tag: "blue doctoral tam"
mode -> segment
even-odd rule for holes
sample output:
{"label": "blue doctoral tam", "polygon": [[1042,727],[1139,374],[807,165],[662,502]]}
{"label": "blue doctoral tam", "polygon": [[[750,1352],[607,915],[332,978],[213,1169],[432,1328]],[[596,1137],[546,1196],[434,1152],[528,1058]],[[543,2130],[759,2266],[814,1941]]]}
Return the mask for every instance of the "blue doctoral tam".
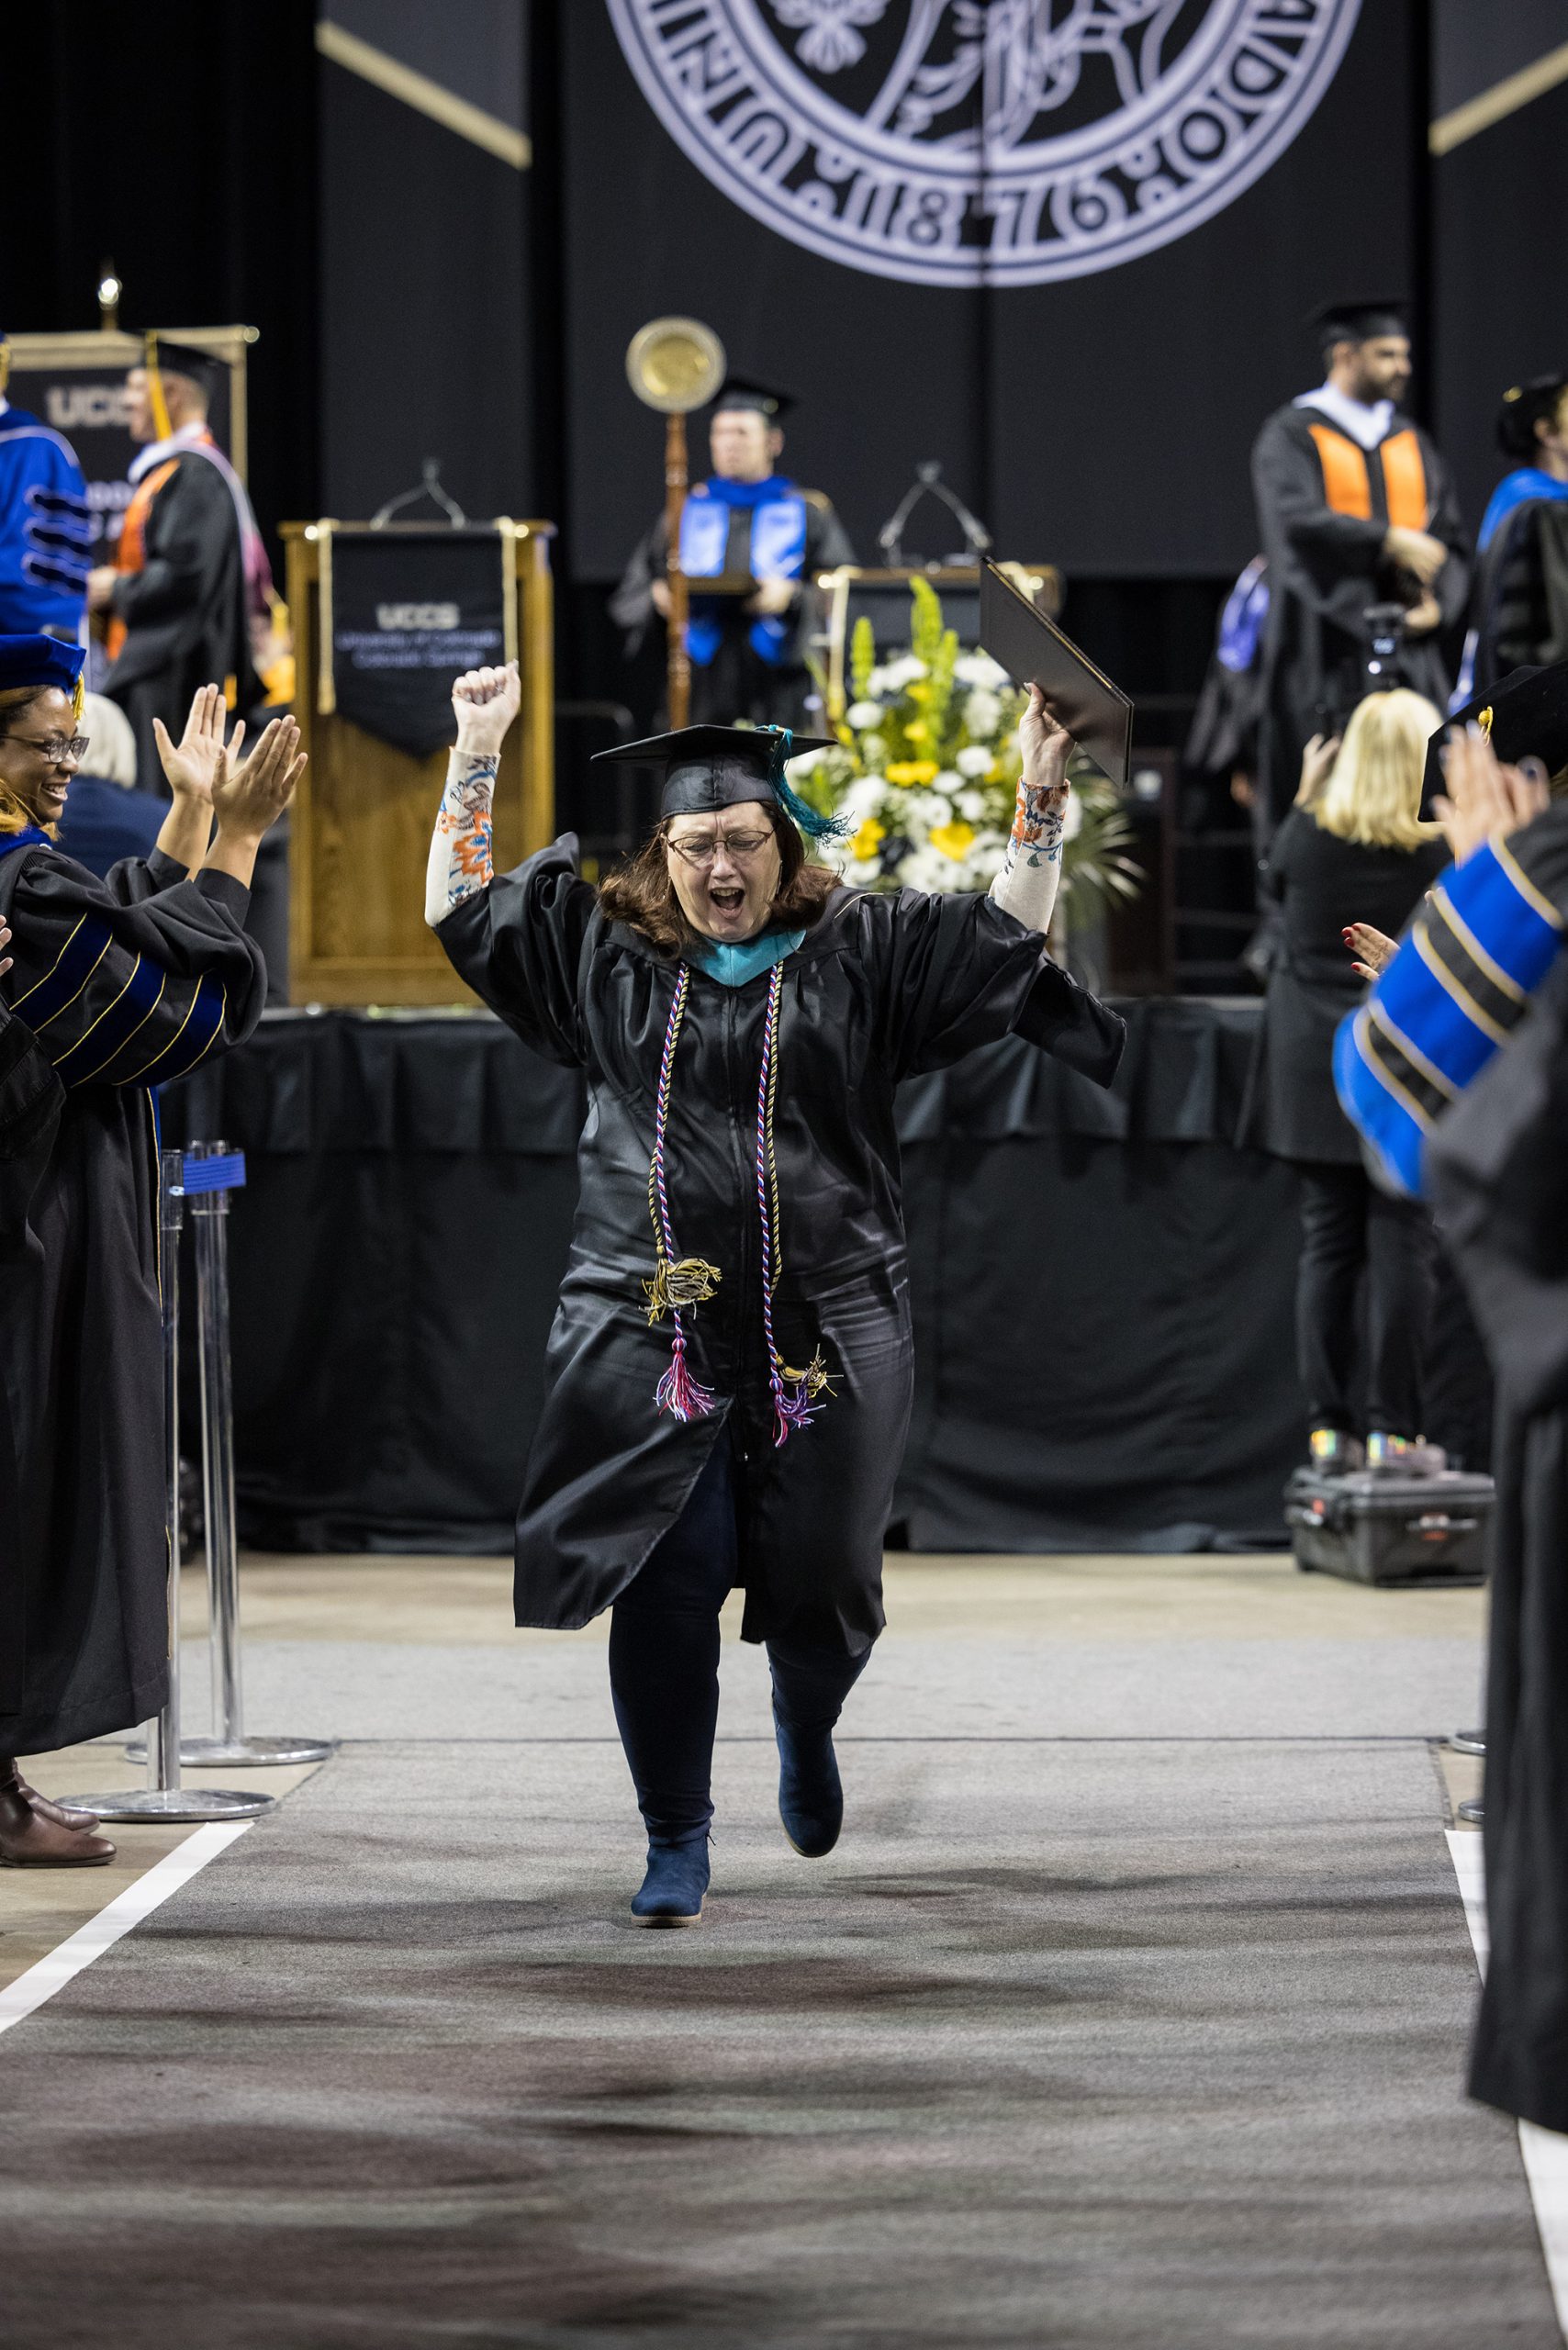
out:
{"label": "blue doctoral tam", "polygon": [[84,648],[43,634],[0,634],[0,691],[28,688],[55,687],[75,699],[85,659]]}

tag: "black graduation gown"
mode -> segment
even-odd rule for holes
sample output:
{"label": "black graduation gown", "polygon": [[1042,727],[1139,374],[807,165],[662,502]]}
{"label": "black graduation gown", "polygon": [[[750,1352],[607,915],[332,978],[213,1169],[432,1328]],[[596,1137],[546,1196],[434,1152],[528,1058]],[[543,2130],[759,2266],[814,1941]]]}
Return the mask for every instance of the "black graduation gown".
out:
{"label": "black graduation gown", "polygon": [[1478,562],[1472,612],[1476,639],[1471,698],[1481,695],[1518,666],[1550,666],[1568,657],[1568,501],[1537,498],[1521,503],[1505,517]]}
{"label": "black graduation gown", "polygon": [[579,1151],[580,1207],[547,1360],[546,1394],[517,1520],[516,1621],[575,1628],[610,1605],[681,1510],[727,1419],[738,1444],[743,1637],[863,1653],[881,1628],[881,1548],[912,1402],[912,1340],[893,1106],[895,1084],[1014,1030],[1107,1084],[1123,1046],[1124,1024],[1043,957],[1039,939],[982,896],[835,894],[800,949],[784,959],[776,1127],[783,1271],[774,1302],[780,1354],[798,1367],[821,1346],[836,1390],[810,1426],[776,1448],[762,1334],[755,1118],[768,977],[732,990],[694,970],[672,1077],[666,1187],[677,1249],[720,1267],[718,1292],[688,1316],[693,1372],[719,1399],[714,1415],[684,1425],[655,1407],[655,1388],[670,1361],[670,1324],[648,1326],[643,1288],[655,1262],[647,1199],[657,1073],[679,968],[631,927],[608,923],[573,867],[573,843],[558,843],[454,910],[437,933],[459,973],[535,1050],[587,1071],[589,1107]]}
{"label": "black graduation gown", "polygon": [[[11,1280],[28,1251],[28,1212],[56,1130],[64,1096],[58,1079],[33,1034],[0,1002],[0,1297],[8,1293]],[[6,1384],[0,1380],[0,1562],[19,1554],[21,1538],[20,1483],[15,1436]]]}
{"label": "black graduation gown", "polygon": [[251,657],[243,551],[239,520],[229,483],[212,461],[188,449],[178,456],[175,472],[153,497],[145,524],[143,568],[118,578],[110,609],[127,626],[128,635],[106,678],[102,690],[124,708],[137,739],[139,781],[144,789],[165,791],[151,722],[159,716],[178,741],[194,694],[201,686],[234,680],[235,708],[241,715],[252,711],[263,695]]}
{"label": "black graduation gown", "polygon": [[[1262,652],[1262,714],[1260,737],[1260,788],[1272,822],[1279,823],[1294,800],[1303,749],[1314,733],[1338,733],[1364,692],[1363,662],[1371,640],[1363,614],[1372,604],[1413,602],[1417,590],[1408,575],[1385,562],[1380,550],[1389,522],[1386,489],[1377,451],[1366,458],[1371,518],[1338,512],[1327,504],[1323,468],[1311,431],[1313,423],[1334,425],[1331,417],[1291,404],[1267,420],[1253,449],[1252,466],[1261,544],[1267,561],[1271,603]],[[1399,680],[1444,708],[1451,686],[1441,639],[1465,610],[1470,572],[1457,504],[1446,466],[1428,436],[1402,414],[1394,413],[1388,438],[1412,429],[1419,445],[1428,497],[1428,530],[1451,550],[1433,588],[1442,610],[1443,627],[1403,645]]]}
{"label": "black graduation gown", "polygon": [[[721,642],[711,663],[691,667],[691,722],[802,725],[811,682],[804,659],[810,620],[804,594],[795,603],[795,638],[790,659],[776,666],[763,659],[749,643],[747,633],[753,620],[742,597],[711,598],[709,601],[721,623]],[[662,514],[634,552],[610,600],[610,617],[624,632],[627,656],[634,658],[655,615],[652,597],[653,582],[666,574],[668,538]],[[801,565],[801,578],[855,561],[852,545],[831,503],[820,492],[805,490],[806,543]],[[732,509],[724,571],[743,576],[751,570],[751,509]],[[691,582],[692,596],[700,597],[700,582]]]}
{"label": "black graduation gown", "polygon": [[1496,1373],[1495,1480],[1484,1827],[1490,1953],[1472,2057],[1471,2093],[1512,2114],[1560,2132],[1568,2131],[1568,955],[1563,954],[1516,1036],[1437,1125],[1425,1147],[1428,1184],[1444,1237],[1456,1257]]}
{"label": "black graduation gown", "polygon": [[1281,923],[1249,1070],[1237,1140],[1297,1162],[1360,1164],[1360,1141],[1338,1104],[1331,1072],[1334,1037],[1340,1020],[1357,1006],[1364,991],[1340,933],[1350,922],[1365,922],[1396,938],[1450,856],[1440,838],[1409,851],[1356,844],[1325,831],[1308,810],[1294,809],[1275,836],[1265,870],[1265,890],[1281,907]]}
{"label": "black graduation gown", "polygon": [[31,1753],[136,1725],[162,1707],[167,1682],[162,1384],[157,1251],[155,1139],[151,1087],[172,1080],[251,1031],[265,999],[262,957],[241,930],[248,892],[224,874],[194,877],[161,856],[119,865],[103,882],[46,845],[0,854],[0,908],[13,929],[14,968],[0,985],[44,1053],[62,1089],[56,1126],[3,1271],[0,1368],[17,1472],[20,1540],[0,1559],[0,1753]]}

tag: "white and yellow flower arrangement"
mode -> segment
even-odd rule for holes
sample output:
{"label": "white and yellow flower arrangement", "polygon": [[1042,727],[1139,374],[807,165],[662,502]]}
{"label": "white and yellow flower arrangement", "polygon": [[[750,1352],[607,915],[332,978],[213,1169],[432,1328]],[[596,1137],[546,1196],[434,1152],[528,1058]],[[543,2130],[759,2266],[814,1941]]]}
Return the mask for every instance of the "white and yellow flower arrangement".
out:
{"label": "white and yellow flower arrangement", "polygon": [[[879,665],[870,620],[858,620],[851,638],[848,703],[834,722],[837,747],[806,755],[790,765],[790,783],[813,808],[846,820],[852,828],[836,852],[846,884],[885,892],[908,888],[937,892],[987,890],[1001,866],[1014,816],[1020,763],[1016,729],[1025,699],[987,654],[960,652],[956,632],[945,627],[940,600],[928,581],[913,579],[910,652]],[[1126,852],[1132,836],[1114,788],[1080,759],[1073,760],[1058,917],[1065,927],[1102,904],[1137,895],[1142,874]]]}

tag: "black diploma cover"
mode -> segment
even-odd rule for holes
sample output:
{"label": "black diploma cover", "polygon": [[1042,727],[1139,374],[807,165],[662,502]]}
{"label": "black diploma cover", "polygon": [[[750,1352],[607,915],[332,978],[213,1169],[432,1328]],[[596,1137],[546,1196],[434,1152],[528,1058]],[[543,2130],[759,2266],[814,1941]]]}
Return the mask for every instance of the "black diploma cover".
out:
{"label": "black diploma cover", "polygon": [[982,566],[980,597],[980,643],[1020,687],[1038,685],[1051,716],[1070,733],[1076,744],[1113,784],[1125,788],[1129,777],[1133,702],[989,560]]}

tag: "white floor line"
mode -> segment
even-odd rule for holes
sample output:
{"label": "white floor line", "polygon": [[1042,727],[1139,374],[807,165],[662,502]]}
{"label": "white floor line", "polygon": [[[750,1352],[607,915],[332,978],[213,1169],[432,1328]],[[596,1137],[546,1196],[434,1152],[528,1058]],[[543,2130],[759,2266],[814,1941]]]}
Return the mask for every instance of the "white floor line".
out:
{"label": "white floor line", "polygon": [[28,2017],[156,1908],[254,1823],[250,1820],[200,1826],[74,1933],[0,1991],[0,2033]]}
{"label": "white floor line", "polygon": [[[1560,2327],[1568,2339],[1568,2137],[1522,2121],[1517,2124],[1520,2149]],[[1447,1839],[1480,1972],[1484,1975],[1490,1951],[1485,1908],[1482,1835],[1473,1830],[1448,1830]]]}

